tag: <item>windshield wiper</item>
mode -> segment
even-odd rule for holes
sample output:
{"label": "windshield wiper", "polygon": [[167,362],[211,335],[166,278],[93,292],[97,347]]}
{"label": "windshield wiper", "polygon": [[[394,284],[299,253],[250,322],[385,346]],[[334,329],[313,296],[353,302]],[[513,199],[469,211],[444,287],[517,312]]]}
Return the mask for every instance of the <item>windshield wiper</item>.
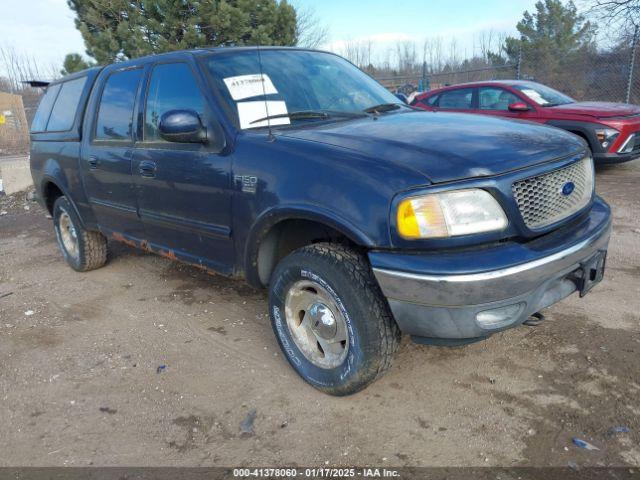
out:
{"label": "windshield wiper", "polygon": [[253,124],[269,120],[281,118],[288,118],[292,120],[299,119],[310,119],[315,118],[326,119],[330,116],[328,113],[320,111],[298,111],[294,112],[279,114],[269,115],[265,117],[250,122],[250,124]]}
{"label": "windshield wiper", "polygon": [[366,117],[369,115],[362,112],[340,111],[331,110],[321,111],[310,111],[300,111],[271,115],[249,122],[252,124],[268,120],[280,118],[288,118],[293,120],[298,119],[312,119],[316,118],[321,119],[327,119],[332,117],[359,118]]}
{"label": "windshield wiper", "polygon": [[384,104],[377,105],[364,109],[363,111],[367,113],[379,113],[398,109],[402,106],[401,105],[396,103],[382,103]]}

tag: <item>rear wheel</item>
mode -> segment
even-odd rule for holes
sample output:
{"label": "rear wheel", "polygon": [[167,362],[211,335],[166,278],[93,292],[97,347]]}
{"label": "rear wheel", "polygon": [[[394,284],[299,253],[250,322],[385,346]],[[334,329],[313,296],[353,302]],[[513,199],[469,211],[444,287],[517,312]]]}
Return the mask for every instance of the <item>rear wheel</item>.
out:
{"label": "rear wheel", "polygon": [[76,271],[88,271],[101,267],[106,263],[107,255],[107,239],[99,232],[86,230],[82,225],[74,209],[65,196],[61,196],[56,199],[53,208],[53,219],[57,240],[66,262]]}
{"label": "rear wheel", "polygon": [[269,301],[273,329],[286,358],[303,379],[318,389],[333,395],[347,395],[359,391],[374,381],[390,368],[393,355],[399,346],[400,333],[387,304],[364,256],[344,246],[324,243],[307,246],[293,252],[278,264],[271,279]]}

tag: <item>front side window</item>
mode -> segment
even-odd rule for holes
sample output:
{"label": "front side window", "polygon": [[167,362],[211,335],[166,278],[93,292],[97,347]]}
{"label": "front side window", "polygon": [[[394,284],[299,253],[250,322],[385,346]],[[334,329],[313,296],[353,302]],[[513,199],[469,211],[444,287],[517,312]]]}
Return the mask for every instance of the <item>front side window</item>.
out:
{"label": "front side window", "polygon": [[95,140],[114,140],[127,141],[132,139],[133,131],[133,113],[138,86],[142,75],[142,69],[132,69],[113,73],[109,77],[103,90],[96,121]]}
{"label": "front side window", "polygon": [[151,78],[147,98],[144,127],[144,141],[162,141],[158,129],[159,120],[165,112],[172,110],[193,110],[202,117],[205,103],[192,72],[188,65],[184,63],[176,63],[172,64],[161,64],[154,67]]}
{"label": "front side window", "polygon": [[31,132],[41,132],[45,131],[53,106],[61,87],[61,84],[57,84],[48,87],[39,105],[36,113],[32,122]]}
{"label": "front side window", "polygon": [[481,87],[479,90],[479,108],[483,110],[499,110],[506,111],[509,109],[509,105],[521,101],[516,95],[504,89],[495,87]]}
{"label": "front side window", "polygon": [[472,109],[473,88],[464,89],[452,90],[444,92],[440,95],[438,107],[445,109]]}
{"label": "front side window", "polygon": [[526,83],[514,85],[512,87],[520,91],[530,99],[540,106],[547,107],[572,103],[576,101],[568,96],[549,87],[536,83],[530,82],[532,83]]}
{"label": "front side window", "polygon": [[428,106],[432,107],[436,105],[439,97],[439,95],[432,95],[432,96],[418,100],[414,100],[414,102],[412,102],[412,105],[421,105]]}
{"label": "front side window", "polygon": [[87,77],[83,77],[63,83],[54,105],[47,125],[46,130],[51,132],[60,131],[69,131],[73,125],[78,108],[79,101],[82,94]]}
{"label": "front side window", "polygon": [[[332,118],[347,118],[363,114],[365,110],[385,104],[387,111],[403,108],[404,104],[381,85],[347,61],[333,54],[309,51],[268,49],[258,51],[252,50],[216,53],[205,58],[205,65],[211,75],[216,91],[220,92],[230,111],[236,114],[241,128],[265,127],[267,123],[258,121],[266,116],[280,115],[279,119],[272,121],[271,125],[316,121],[323,118],[323,113]],[[288,114],[313,111],[316,115],[287,118]]]}

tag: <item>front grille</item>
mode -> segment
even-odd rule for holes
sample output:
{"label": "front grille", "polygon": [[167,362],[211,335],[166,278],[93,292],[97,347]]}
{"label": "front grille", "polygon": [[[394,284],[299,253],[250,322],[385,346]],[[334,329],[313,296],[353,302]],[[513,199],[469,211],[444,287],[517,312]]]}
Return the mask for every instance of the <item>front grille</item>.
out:
{"label": "front grille", "polygon": [[[593,165],[591,158],[587,157],[566,167],[547,173],[515,182],[512,186],[512,191],[526,226],[531,229],[541,228],[559,221],[579,211],[588,204],[592,195],[594,179]],[[567,194],[571,182],[574,186],[573,191]]]}

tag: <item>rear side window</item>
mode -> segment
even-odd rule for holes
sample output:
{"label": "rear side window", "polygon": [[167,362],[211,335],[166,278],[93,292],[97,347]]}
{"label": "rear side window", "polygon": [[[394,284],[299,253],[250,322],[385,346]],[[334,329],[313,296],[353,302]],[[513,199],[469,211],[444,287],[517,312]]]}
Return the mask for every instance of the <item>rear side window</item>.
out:
{"label": "rear side window", "polygon": [[127,141],[132,139],[133,129],[133,112],[139,83],[142,76],[142,68],[117,72],[110,75],[103,90],[96,121],[95,140],[112,140]]}
{"label": "rear side window", "polygon": [[144,141],[162,141],[158,131],[159,121],[163,114],[171,110],[192,110],[202,116],[204,108],[204,101],[192,72],[186,63],[158,64],[153,70],[148,92],[145,116],[144,133]]}
{"label": "rear side window", "polygon": [[439,104],[439,108],[462,109],[472,109],[472,103],[473,89],[458,89],[444,92],[440,95]]}
{"label": "rear side window", "polygon": [[31,128],[31,132],[41,132],[45,131],[54,103],[61,87],[60,83],[47,88],[46,92],[41,100],[33,120]]}
{"label": "rear side window", "polygon": [[86,83],[87,77],[83,77],[63,83],[50,115],[46,130],[50,132],[61,131],[69,131],[73,125],[78,108],[79,101]]}

